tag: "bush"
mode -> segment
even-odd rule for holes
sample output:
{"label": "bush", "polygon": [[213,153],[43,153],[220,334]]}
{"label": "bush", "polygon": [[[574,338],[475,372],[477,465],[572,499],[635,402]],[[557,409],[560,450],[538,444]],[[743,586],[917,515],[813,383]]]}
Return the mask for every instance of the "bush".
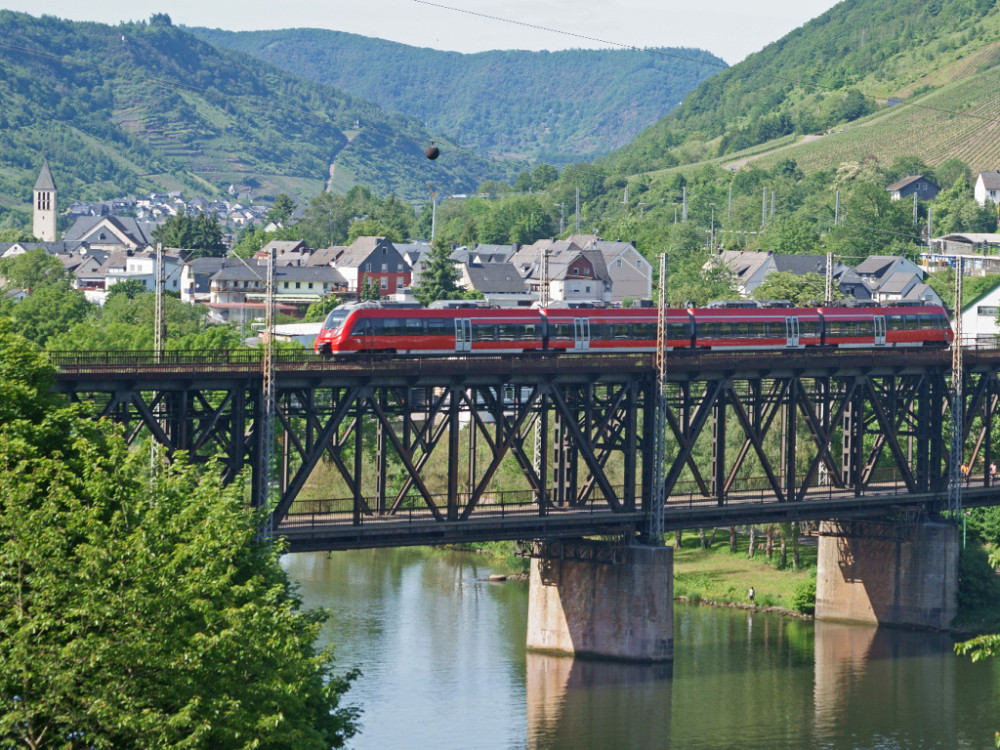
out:
{"label": "bush", "polygon": [[804,614],[811,615],[815,613],[816,591],[816,583],[815,579],[811,579],[799,585],[793,595],[791,603],[794,610]]}
{"label": "bush", "polygon": [[963,610],[974,610],[995,604],[1000,594],[1000,587],[995,572],[991,566],[985,548],[976,544],[969,544],[961,551],[959,559],[959,578],[958,601],[959,608]]}

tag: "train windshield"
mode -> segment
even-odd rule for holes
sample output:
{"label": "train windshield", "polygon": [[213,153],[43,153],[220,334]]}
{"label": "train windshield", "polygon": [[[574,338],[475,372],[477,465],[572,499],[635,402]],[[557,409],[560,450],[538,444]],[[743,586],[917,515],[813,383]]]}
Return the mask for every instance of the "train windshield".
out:
{"label": "train windshield", "polygon": [[351,310],[336,308],[330,312],[324,323],[323,328],[327,330],[333,331],[341,328],[350,312]]}

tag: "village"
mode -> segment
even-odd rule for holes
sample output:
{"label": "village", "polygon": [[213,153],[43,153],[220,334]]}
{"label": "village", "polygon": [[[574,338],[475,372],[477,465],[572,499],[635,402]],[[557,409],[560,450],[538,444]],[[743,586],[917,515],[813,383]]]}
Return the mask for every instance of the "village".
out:
{"label": "village", "polygon": [[[349,245],[310,249],[304,241],[272,240],[252,257],[193,257],[187,248],[162,248],[164,288],[187,303],[207,307],[210,321],[248,326],[265,318],[266,259],[275,254],[274,308],[288,319],[301,318],[310,305],[322,302],[324,307],[362,298],[368,289],[386,301],[412,303],[432,244],[424,239],[399,244],[384,237],[360,236]],[[72,222],[57,240],[58,192],[47,162],[42,168],[34,188],[33,233],[39,241],[0,243],[0,259],[40,250],[59,259],[90,302],[101,305],[114,284],[130,280],[154,290],[157,258],[153,229],[178,213],[210,215],[222,225],[230,242],[240,228],[251,226],[272,232],[276,227],[266,222],[267,206],[157,194],[92,203],[76,202],[64,213]],[[595,234],[570,234],[566,239],[546,238],[530,244],[451,246],[459,286],[478,297],[482,306],[505,308],[532,307],[543,297],[554,307],[627,307],[653,304],[653,267],[631,240],[606,240]],[[772,273],[829,276],[844,298],[862,303],[946,304],[926,281],[927,274],[955,266],[963,257],[966,276],[1000,273],[1000,234],[966,233],[934,237],[916,261],[900,256],[871,256],[851,267],[818,254],[784,254],[771,251],[713,250],[704,267],[725,266],[741,298],[749,298]],[[965,337],[996,337],[1000,284],[962,307]],[[931,180],[913,175],[886,188],[895,201],[913,197],[931,201],[940,189]],[[980,173],[974,191],[979,202],[1000,202],[1000,172]],[[318,330],[318,324],[285,324],[274,332],[308,343]],[[16,299],[31,294],[29,289],[7,289],[5,294]],[[287,220],[293,224],[302,213],[298,210]]]}

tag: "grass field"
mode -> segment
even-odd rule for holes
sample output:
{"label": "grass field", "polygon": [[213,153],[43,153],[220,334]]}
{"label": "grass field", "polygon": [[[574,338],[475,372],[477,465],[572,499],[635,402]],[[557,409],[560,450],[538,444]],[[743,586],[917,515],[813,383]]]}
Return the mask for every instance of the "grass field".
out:
{"label": "grass field", "polygon": [[758,535],[758,550],[752,559],[748,557],[748,535],[737,534],[737,553],[730,553],[728,529],[719,528],[711,548],[702,550],[697,536],[689,532],[684,536],[682,546],[674,549],[674,595],[692,600],[705,600],[728,603],[748,603],[748,588],[755,587],[757,605],[792,609],[792,599],[797,589],[815,578],[817,554],[816,539],[811,537],[802,537],[799,544],[800,566],[798,570],[792,570],[792,551],[790,543],[787,550],[789,568],[779,569],[780,553],[779,544],[776,533],[773,556],[769,559],[760,547],[763,538]]}

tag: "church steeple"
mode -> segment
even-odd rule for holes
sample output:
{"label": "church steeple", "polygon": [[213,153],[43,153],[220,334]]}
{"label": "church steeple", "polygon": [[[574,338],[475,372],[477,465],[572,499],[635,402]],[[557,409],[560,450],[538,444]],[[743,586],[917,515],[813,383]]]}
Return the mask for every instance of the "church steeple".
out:
{"label": "church steeple", "polygon": [[33,222],[33,233],[36,238],[44,242],[56,242],[57,190],[47,160],[43,165],[34,187]]}

